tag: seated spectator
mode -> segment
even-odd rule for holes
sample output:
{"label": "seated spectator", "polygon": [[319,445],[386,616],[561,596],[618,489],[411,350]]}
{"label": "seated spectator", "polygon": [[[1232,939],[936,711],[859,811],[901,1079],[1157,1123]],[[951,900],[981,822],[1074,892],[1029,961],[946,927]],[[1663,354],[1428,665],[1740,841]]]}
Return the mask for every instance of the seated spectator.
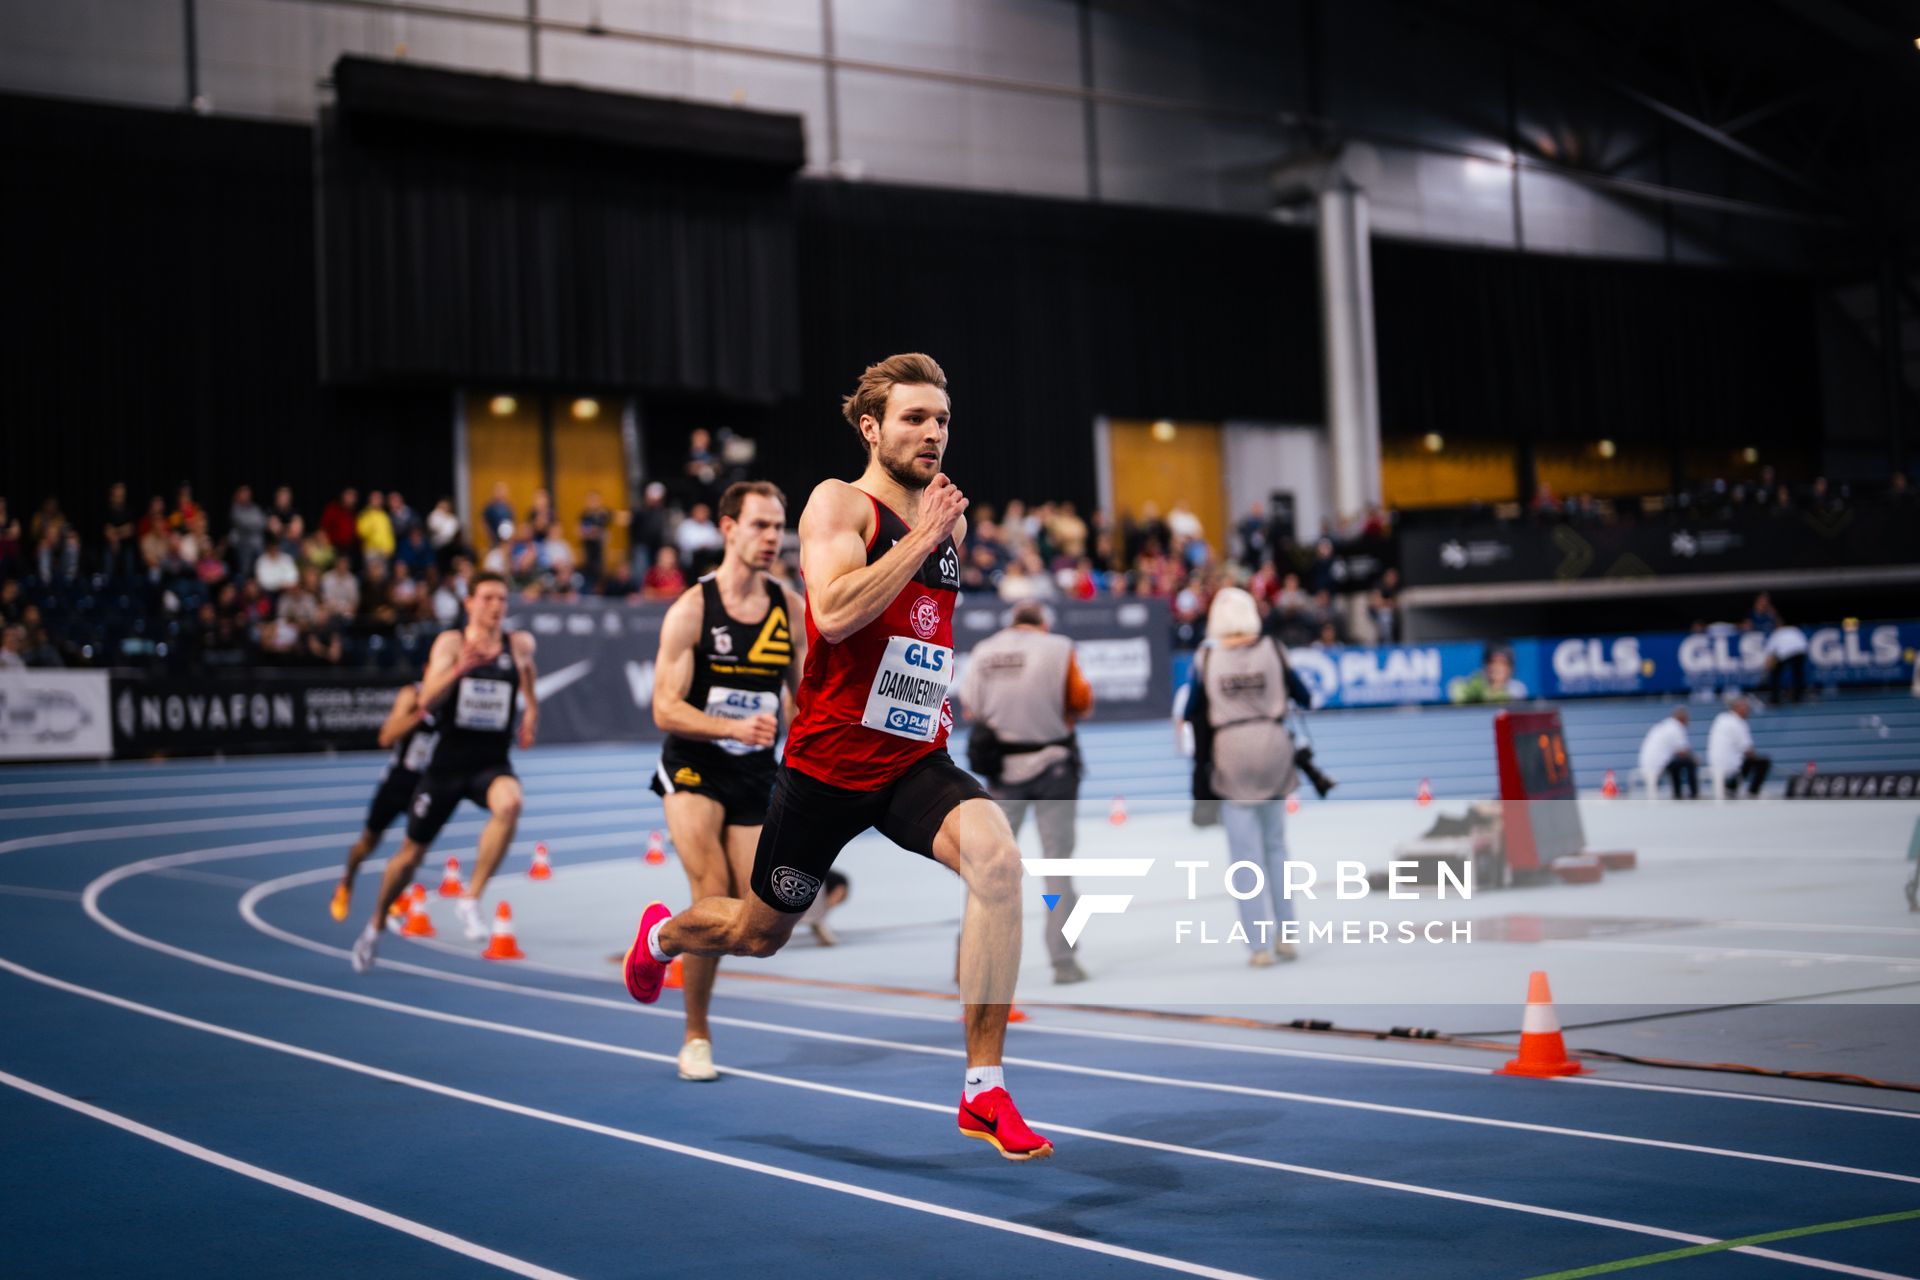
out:
{"label": "seated spectator", "polygon": [[325,528],[316,528],[301,545],[300,560],[303,569],[312,569],[319,573],[328,572],[342,556],[331,536]]}
{"label": "seated spectator", "polygon": [[1638,761],[1641,774],[1650,791],[1657,789],[1663,776],[1670,781],[1675,799],[1699,797],[1697,764],[1690,748],[1689,735],[1690,712],[1681,705],[1647,732],[1640,747]]}
{"label": "seated spectator", "polygon": [[[359,498],[357,489],[349,486],[323,508],[317,531],[325,534],[329,544],[335,554],[351,558],[358,552],[358,514]],[[330,556],[325,565],[316,565],[323,573],[332,564]]]}
{"label": "seated spectator", "polygon": [[693,504],[675,535],[680,561],[697,573],[704,559],[716,559],[725,542],[712,520],[710,508],[705,502]]}
{"label": "seated spectator", "polygon": [[1049,601],[1057,594],[1051,577],[1046,573],[1036,550],[1028,549],[1013,563],[1008,565],[998,584],[998,597],[1009,605],[1031,600]]}
{"label": "seated spectator", "polygon": [[598,593],[605,598],[631,600],[640,599],[640,587],[633,579],[630,565],[624,561],[614,563],[605,573],[598,585]]}
{"label": "seated spectator", "polygon": [[[162,513],[161,518],[147,523],[140,536],[139,550],[144,571],[152,582],[177,574],[180,566],[176,537]],[[162,500],[154,498],[154,507],[163,507]]]}
{"label": "seated spectator", "polygon": [[442,496],[429,514],[426,521],[429,539],[435,555],[436,564],[444,570],[450,566],[452,556],[460,544],[461,526],[451,498]]}
{"label": "seated spectator", "polygon": [[[413,568],[404,558],[393,563],[389,596],[397,623],[403,625],[420,620],[425,599],[421,578],[427,570],[422,570],[422,576],[416,576]],[[414,533],[421,532],[416,525]]]}
{"label": "seated spectator", "polygon": [[369,556],[366,563],[363,582],[359,585],[359,598],[356,618],[361,628],[382,632],[390,632],[398,620],[398,612],[393,601],[393,586],[386,560],[376,556]]}
{"label": "seated spectator", "polygon": [[1328,538],[1322,537],[1315,543],[1314,558],[1307,575],[1308,590],[1317,595],[1343,590],[1347,574],[1345,563],[1337,558],[1333,542]]}
{"label": "seated spectator", "polygon": [[378,489],[369,492],[367,504],[359,513],[355,521],[355,532],[362,558],[378,557],[389,561],[397,549],[397,541],[390,515],[387,510],[384,493]]}
{"label": "seated spectator", "polygon": [[1783,699],[1783,685],[1789,678],[1793,686],[1792,701],[1797,703],[1803,700],[1806,689],[1809,643],[1804,631],[1783,621],[1776,609],[1774,613],[1774,628],[1766,638],[1765,655],[1769,671],[1769,698],[1777,704]]}
{"label": "seated spectator", "polygon": [[[147,510],[137,522],[136,531],[138,537],[143,539],[157,527],[164,531],[170,527],[164,499],[157,494],[150,499]],[[0,523],[4,523],[4,513],[0,511]],[[14,527],[16,539],[18,535],[17,522]]]}
{"label": "seated spectator", "polygon": [[275,595],[298,583],[300,574],[299,567],[283,545],[276,541],[268,544],[254,566],[254,577],[262,590],[270,595]]}
{"label": "seated spectator", "polygon": [[[102,569],[108,577],[118,579],[134,577],[138,569],[137,536],[134,517],[127,503],[127,490],[124,482],[116,482],[110,487],[102,532]],[[0,513],[0,523],[4,523],[4,515]]]}
{"label": "seated spectator", "polygon": [[409,527],[396,552],[396,568],[403,564],[417,579],[436,565],[436,555],[427,531],[422,525],[415,523]]}
{"label": "seated spectator", "polygon": [[1740,782],[1749,783],[1749,797],[1757,797],[1770,770],[1770,758],[1756,752],[1748,719],[1750,715],[1750,702],[1743,694],[1733,698],[1728,708],[1716,717],[1711,727],[1707,751],[1708,766],[1720,780],[1729,799],[1737,795]]}
{"label": "seated spectator", "polygon": [[43,532],[34,557],[34,571],[43,584],[56,584],[74,581],[79,577],[81,566],[81,549],[77,530],[69,526],[48,526]]}
{"label": "seated spectator", "polygon": [[456,554],[452,559],[447,574],[431,597],[433,617],[442,627],[451,627],[457,624],[464,614],[464,603],[473,569],[473,561],[464,554]]}
{"label": "seated spectator", "polygon": [[335,560],[330,568],[320,579],[319,598],[327,619],[342,622],[350,622],[358,615],[362,594],[360,584],[344,556]]}
{"label": "seated spectator", "polygon": [[51,638],[41,610],[38,605],[28,604],[23,609],[19,625],[25,637],[22,655],[28,668],[60,668],[67,665],[59,649]]}
{"label": "seated spectator", "polygon": [[237,573],[242,577],[250,576],[255,562],[264,549],[268,526],[268,514],[254,502],[251,486],[241,484],[235,490],[229,513],[229,542],[234,554]]}
{"label": "seated spectator", "polygon": [[667,490],[663,483],[656,481],[645,486],[641,507],[632,513],[629,522],[630,554],[630,566],[646,566],[637,571],[643,573],[652,566],[656,552],[669,541],[667,534]]}
{"label": "seated spectator", "polygon": [[19,671],[27,669],[26,653],[26,633],[24,627],[17,623],[10,623],[0,629],[0,671]]}
{"label": "seated spectator", "polygon": [[388,490],[386,504],[396,543],[404,541],[409,531],[419,524],[418,516],[398,490]]}
{"label": "seated spectator", "polygon": [[196,519],[204,514],[193,498],[191,484],[183,484],[178,487],[175,508],[169,519],[176,532],[183,531]]}
{"label": "seated spectator", "polygon": [[289,486],[281,485],[276,488],[271,505],[268,510],[266,531],[268,539],[295,539],[289,528],[290,524],[300,517],[294,504],[293,493]]}
{"label": "seated spectator", "polygon": [[597,489],[587,492],[584,507],[578,520],[578,534],[581,550],[581,568],[590,584],[598,584],[605,570],[605,555],[608,532],[614,517]]}
{"label": "seated spectator", "polygon": [[686,581],[679,567],[679,552],[672,546],[663,546],[657,550],[654,564],[648,571],[642,583],[643,598],[658,600],[675,600],[686,589]]}
{"label": "seated spectator", "polygon": [[1779,625],[1779,616],[1771,600],[1770,592],[1761,591],[1755,598],[1748,620],[1752,628],[1763,632],[1770,631]]}

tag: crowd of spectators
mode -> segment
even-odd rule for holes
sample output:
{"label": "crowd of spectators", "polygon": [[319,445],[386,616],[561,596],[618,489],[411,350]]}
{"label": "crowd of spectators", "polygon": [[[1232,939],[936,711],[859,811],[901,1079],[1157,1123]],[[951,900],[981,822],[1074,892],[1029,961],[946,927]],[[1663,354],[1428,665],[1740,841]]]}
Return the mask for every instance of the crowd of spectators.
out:
{"label": "crowd of spectators", "polygon": [[1789,483],[1771,466],[1761,466],[1750,478],[1710,478],[1669,492],[1602,498],[1589,493],[1560,495],[1545,483],[1537,485],[1530,502],[1491,503],[1422,511],[1416,517],[1421,523],[1493,521],[1510,524],[1527,522],[1545,526],[1564,524],[1593,527],[1653,519],[1738,523],[1756,520],[1839,517],[1853,511],[1888,509],[1920,511],[1907,474],[1896,471],[1885,485],[1866,486],[1817,476],[1803,483]]}

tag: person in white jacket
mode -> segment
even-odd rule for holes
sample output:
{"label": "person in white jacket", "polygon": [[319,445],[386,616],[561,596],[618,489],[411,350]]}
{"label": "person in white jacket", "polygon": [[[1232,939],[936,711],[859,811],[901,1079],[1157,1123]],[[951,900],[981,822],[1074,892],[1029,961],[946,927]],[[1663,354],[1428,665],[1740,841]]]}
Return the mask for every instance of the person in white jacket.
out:
{"label": "person in white jacket", "polygon": [[1699,797],[1697,762],[1691,751],[1689,736],[1690,713],[1685,706],[1680,706],[1650,729],[1643,740],[1639,754],[1639,767],[1650,792],[1656,789],[1663,774],[1671,781],[1675,799]]}
{"label": "person in white jacket", "polygon": [[1733,698],[1728,709],[1717,716],[1711,728],[1708,745],[1708,765],[1724,782],[1727,796],[1737,795],[1739,785],[1743,780],[1749,783],[1749,796],[1757,797],[1770,769],[1770,759],[1754,750],[1754,740],[1747,721],[1750,714],[1750,704],[1745,696]]}
{"label": "person in white jacket", "polygon": [[1769,697],[1774,704],[1782,704],[1784,686],[1790,682],[1792,686],[1792,700],[1798,704],[1806,693],[1809,642],[1805,632],[1798,627],[1781,621],[1777,623],[1766,639],[1765,652],[1769,673]]}

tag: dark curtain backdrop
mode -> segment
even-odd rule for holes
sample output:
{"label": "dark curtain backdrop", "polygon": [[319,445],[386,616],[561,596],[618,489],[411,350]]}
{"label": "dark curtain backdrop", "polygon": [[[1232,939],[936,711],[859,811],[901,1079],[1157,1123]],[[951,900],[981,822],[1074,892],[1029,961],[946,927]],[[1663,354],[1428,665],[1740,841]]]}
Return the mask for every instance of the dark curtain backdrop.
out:
{"label": "dark curtain backdrop", "polygon": [[1545,441],[1656,441],[1684,445],[1809,444],[1821,436],[1818,357],[1812,288],[1803,279],[1701,268],[1458,249],[1376,238],[1373,253],[1382,429],[1389,437],[1421,434]]}
{"label": "dark curtain backdrop", "polygon": [[638,387],[770,401],[798,386],[793,227],[789,174],[775,167],[718,164],[578,141],[504,136],[329,112],[321,122],[321,209],[327,379],[336,383],[490,381],[580,389]]}
{"label": "dark curtain backdrop", "polygon": [[955,413],[948,461],[956,483],[983,501],[1067,497],[1089,510],[1096,495],[1092,427],[1095,416],[1320,420],[1322,393],[1314,250],[1311,235],[1250,220],[883,185],[801,181],[796,188],[800,235],[801,395],[781,408],[761,449],[766,469],[797,495],[827,475],[850,477],[863,465],[859,441],[839,415],[839,403],[867,364],[896,352],[919,350],[936,356],[948,374]]}
{"label": "dark curtain backdrop", "polygon": [[0,147],[12,194],[0,204],[0,243],[12,338],[0,346],[6,424],[0,431],[0,489],[18,511],[56,494],[92,546],[107,483],[124,478],[135,501],[190,480],[220,527],[234,485],[292,483],[302,506],[314,512],[341,485],[400,487],[414,500],[450,487],[450,398],[445,392],[323,393],[317,376],[311,129],[0,96]]}

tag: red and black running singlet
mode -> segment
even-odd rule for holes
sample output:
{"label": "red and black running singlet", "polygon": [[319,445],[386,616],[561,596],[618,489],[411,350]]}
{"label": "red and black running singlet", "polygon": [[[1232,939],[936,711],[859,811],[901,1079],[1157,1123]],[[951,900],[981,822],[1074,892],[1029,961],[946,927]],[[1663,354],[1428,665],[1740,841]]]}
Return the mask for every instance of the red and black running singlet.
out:
{"label": "red and black running singlet", "polygon": [[[838,644],[820,636],[809,603],[806,614],[808,649],[783,763],[829,785],[864,791],[883,788],[918,760],[945,745],[952,720],[946,693],[954,678],[953,617],[959,582],[959,552],[950,538],[931,554],[879,616]],[[878,562],[911,529],[899,515],[868,494],[875,510],[875,531],[867,546],[867,564]]]}

